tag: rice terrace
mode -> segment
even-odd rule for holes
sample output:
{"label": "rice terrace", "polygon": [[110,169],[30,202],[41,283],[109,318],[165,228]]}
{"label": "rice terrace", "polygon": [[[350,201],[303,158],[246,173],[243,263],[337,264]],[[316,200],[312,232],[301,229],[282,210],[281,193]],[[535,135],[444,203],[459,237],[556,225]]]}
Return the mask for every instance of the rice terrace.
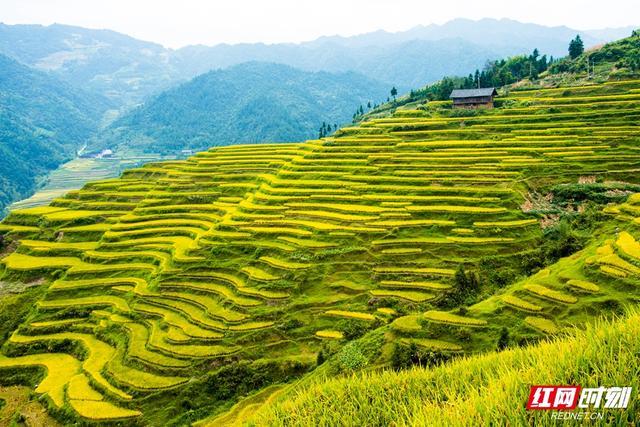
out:
{"label": "rice terrace", "polygon": [[[626,409],[603,409],[605,425],[638,425],[640,259],[640,33],[560,61],[532,76],[502,85],[477,108],[453,107],[446,80],[377,105],[354,117],[354,122],[303,142],[214,146],[179,160],[153,162],[122,172],[121,177],[92,181],[44,204],[11,210],[0,225],[0,425],[250,425],[380,425],[553,425],[548,411],[526,411],[530,385],[625,386],[633,390]],[[430,91],[444,88],[446,96],[434,99]],[[600,57],[593,69],[583,66]]]}

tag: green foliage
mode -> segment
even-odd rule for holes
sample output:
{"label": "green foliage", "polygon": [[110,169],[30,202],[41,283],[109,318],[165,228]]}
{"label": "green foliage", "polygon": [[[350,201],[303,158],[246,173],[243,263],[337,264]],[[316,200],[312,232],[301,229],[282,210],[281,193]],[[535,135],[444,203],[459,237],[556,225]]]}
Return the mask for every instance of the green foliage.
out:
{"label": "green foliage", "polygon": [[[598,387],[602,384],[624,382],[635,389],[640,383],[637,371],[640,348],[640,317],[635,310],[629,317],[615,322],[599,322],[586,328],[574,330],[572,336],[559,340],[540,343],[533,347],[519,348],[461,359],[429,369],[414,369],[396,372],[390,370],[365,372],[345,378],[333,378],[315,384],[268,405],[251,417],[250,422],[261,426],[297,424],[302,425],[317,425],[320,421],[329,425],[460,425],[462,420],[465,425],[552,425],[557,421],[552,419],[549,411],[527,411],[524,406],[531,384],[569,384],[579,381],[586,387]],[[608,412],[606,422],[597,425],[635,425],[639,408],[638,399],[631,399],[628,410]]]}
{"label": "green foliage", "polygon": [[447,303],[455,306],[469,301],[470,302],[476,297],[480,289],[480,285],[478,275],[473,271],[467,272],[463,264],[459,264],[454,276],[454,286],[450,292],[449,296],[447,299]]}
{"label": "green foliage", "polygon": [[13,331],[17,329],[18,325],[25,319],[33,308],[35,303],[42,295],[45,290],[43,286],[33,286],[19,293],[0,296],[0,345],[4,343]]}
{"label": "green foliage", "polygon": [[[89,149],[94,152],[106,148],[128,147],[161,154],[175,154],[185,150],[202,150],[214,145],[249,143],[299,141],[327,135],[337,127],[329,125],[348,122],[354,104],[367,101],[373,97],[380,97],[387,91],[383,84],[355,73],[333,74],[322,72],[314,73],[302,71],[284,65],[254,62],[206,73],[182,85],[164,92],[150,101],[120,118],[91,143]],[[317,134],[314,130],[323,118],[326,122]]]}
{"label": "green foliage", "polygon": [[406,344],[396,342],[393,346],[391,357],[391,366],[396,370],[407,369],[415,366],[424,367],[434,367],[452,359],[452,354],[444,352],[421,348],[414,342]]}
{"label": "green foliage", "polygon": [[357,342],[351,342],[343,347],[337,356],[338,363],[341,370],[347,372],[360,370],[367,365],[369,361],[366,355],[364,355]]}
{"label": "green foliage", "polygon": [[620,202],[627,198],[629,194],[640,191],[640,186],[626,183],[587,183],[583,184],[575,183],[573,184],[562,184],[554,186],[551,189],[554,199],[554,203],[564,206],[568,204],[574,204],[588,201],[600,204]]}
{"label": "green foliage", "polygon": [[11,202],[27,196],[35,189],[36,179],[72,157],[75,153],[92,134],[97,127],[102,114],[110,104],[99,96],[89,94],[73,87],[47,74],[29,68],[7,57],[0,55],[0,213]]}
{"label": "green foliage", "polygon": [[584,44],[579,34],[570,42],[568,50],[570,58],[574,59],[581,55],[584,51]]}
{"label": "green foliage", "polygon": [[509,346],[510,338],[509,330],[505,327],[504,326],[501,330],[500,335],[498,339],[497,346],[497,351],[501,351],[505,349]]}
{"label": "green foliage", "polygon": [[614,42],[608,43],[596,50],[585,52],[580,50],[574,39],[574,53],[581,52],[576,56],[572,55],[554,64],[550,67],[550,72],[554,74],[566,72],[577,73],[587,71],[587,65],[595,66],[596,70],[600,69],[604,69],[611,73],[614,67],[620,70],[627,70],[634,74],[640,71],[640,32],[634,31],[631,36]]}

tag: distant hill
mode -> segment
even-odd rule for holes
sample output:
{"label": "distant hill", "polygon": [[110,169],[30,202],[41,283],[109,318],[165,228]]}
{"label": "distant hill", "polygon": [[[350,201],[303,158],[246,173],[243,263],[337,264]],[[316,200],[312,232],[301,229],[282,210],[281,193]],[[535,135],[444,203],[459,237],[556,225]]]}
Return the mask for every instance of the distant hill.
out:
{"label": "distant hill", "polygon": [[103,112],[109,107],[109,103],[100,96],[86,93],[42,72],[31,69],[5,56],[0,55],[0,213],[9,202],[29,195],[34,189],[37,177],[57,167],[60,163],[73,157],[77,149],[81,147],[97,127]]}
{"label": "distant hill", "polygon": [[484,19],[477,21],[458,19],[442,25],[419,26],[404,32],[392,33],[381,31],[350,37],[322,37],[314,41],[297,44],[248,44],[205,46],[189,46],[176,50],[167,49],[157,44],[138,40],[109,30],[95,30],[56,24],[49,26],[0,24],[0,52],[38,69],[50,71],[70,82],[78,83],[113,100],[122,108],[138,104],[151,95],[206,72],[250,61],[277,62],[310,71],[328,71],[332,72],[355,71],[405,90],[437,80],[443,75],[460,74],[469,69],[481,68],[487,60],[529,52],[536,46],[541,52],[558,57],[565,54],[569,40],[580,33],[587,47],[603,43],[630,34],[631,28],[621,28],[581,31],[565,27],[550,27],[507,20]]}
{"label": "distant hill", "polygon": [[223,70],[209,72],[163,93],[119,119],[95,140],[90,149],[114,148],[120,145],[152,152],[166,153],[188,149],[204,149],[212,145],[225,145],[241,143],[297,141],[317,137],[318,129],[323,121],[332,124],[340,124],[350,120],[356,107],[369,101],[379,101],[386,97],[389,89],[387,85],[355,73],[304,72],[285,65],[254,62],[239,65]]}
{"label": "distant hill", "polygon": [[54,24],[49,26],[33,25],[10,25],[0,24],[0,52],[30,66],[53,73],[64,80],[108,97],[120,105],[129,105],[141,102],[145,97],[172,85],[181,78],[180,73],[171,68],[170,51],[158,44],[142,41],[110,30],[96,30],[64,25]]}

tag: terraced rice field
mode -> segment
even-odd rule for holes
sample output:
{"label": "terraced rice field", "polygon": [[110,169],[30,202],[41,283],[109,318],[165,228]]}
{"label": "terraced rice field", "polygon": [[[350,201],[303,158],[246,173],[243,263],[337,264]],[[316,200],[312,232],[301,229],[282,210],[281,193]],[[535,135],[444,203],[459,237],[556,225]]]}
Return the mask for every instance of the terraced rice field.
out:
{"label": "terraced rice field", "polygon": [[[151,164],[124,172],[121,178],[94,182],[53,201],[50,206],[13,211],[0,226],[0,231],[22,241],[17,250],[0,261],[4,281],[49,278],[47,293],[8,342],[12,357],[1,356],[0,367],[45,366],[49,375],[35,389],[58,407],[67,406],[83,419],[116,420],[146,416],[137,409],[137,399],[167,389],[178,389],[211,368],[233,361],[277,361],[294,356],[312,360],[325,342],[342,343],[349,322],[390,328],[385,340],[401,339],[429,349],[462,353],[492,340],[500,326],[514,320],[525,333],[538,336],[555,333],[574,320],[572,306],[605,303],[607,298],[625,301],[640,291],[634,282],[640,274],[640,201],[637,197],[610,211],[624,230],[543,272],[508,288],[462,313],[439,311],[434,305],[451,291],[457,266],[497,256],[507,261],[523,256],[543,238],[537,213],[521,208],[530,189],[550,183],[575,182],[583,175],[637,183],[640,154],[636,143],[640,135],[640,81],[599,85],[562,97],[553,89],[511,94],[515,106],[491,110],[472,117],[427,117],[422,111],[400,112],[391,117],[367,121],[356,127],[344,128],[333,137],[301,143],[222,147],[199,153],[186,160]],[[70,342],[84,351],[84,359],[72,352],[47,352],[47,344]]]}

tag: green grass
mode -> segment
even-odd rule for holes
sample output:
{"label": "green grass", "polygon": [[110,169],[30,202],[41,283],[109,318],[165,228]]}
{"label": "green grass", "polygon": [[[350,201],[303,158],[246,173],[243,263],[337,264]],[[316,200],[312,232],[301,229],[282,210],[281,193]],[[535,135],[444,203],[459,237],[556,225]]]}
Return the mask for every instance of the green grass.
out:
{"label": "green grass", "polygon": [[[367,371],[352,377],[328,379],[281,396],[273,402],[264,405],[247,419],[248,424],[261,426],[302,425],[460,425],[467,426],[491,424],[528,425],[555,425],[556,421],[551,419],[551,411],[525,411],[530,384],[573,384],[577,381],[584,387],[597,387],[603,384],[625,384],[637,389],[639,381],[635,373],[640,352],[640,315],[633,311],[630,316],[614,323],[602,322],[581,330],[574,330],[572,337],[492,354],[470,357],[430,369],[419,368],[400,372],[386,371],[378,372]],[[598,421],[597,425],[633,425],[638,409],[638,402],[632,398],[626,410],[606,410],[606,420]],[[593,374],[584,376],[585,369]]]}

